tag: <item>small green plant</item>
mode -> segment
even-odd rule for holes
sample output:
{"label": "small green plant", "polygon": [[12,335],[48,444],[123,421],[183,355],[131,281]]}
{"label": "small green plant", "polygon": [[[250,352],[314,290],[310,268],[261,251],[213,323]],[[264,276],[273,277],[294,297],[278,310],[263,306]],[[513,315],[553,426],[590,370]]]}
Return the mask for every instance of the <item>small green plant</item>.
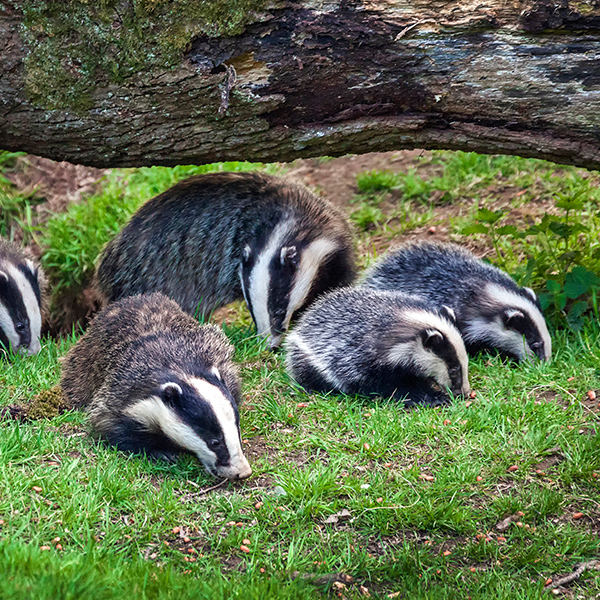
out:
{"label": "small green plant", "polygon": [[373,170],[358,174],[356,178],[357,186],[360,192],[363,193],[369,194],[377,192],[386,191],[399,187],[401,179],[399,175],[388,170],[382,171]]}
{"label": "small green plant", "polygon": [[[501,224],[507,214],[505,210],[492,211],[484,208],[477,211],[474,224],[462,228],[461,234],[482,234],[487,236],[494,248],[499,265],[506,270],[513,273],[517,280],[539,292],[540,303],[548,318],[557,326],[566,324],[574,329],[580,329],[584,314],[592,313],[598,318],[598,296],[600,292],[600,243],[598,235],[600,231],[600,218],[597,211],[600,192],[587,184],[573,194],[557,193],[555,197],[555,206],[562,213],[558,215],[547,213],[537,222],[527,227],[520,228],[513,224]],[[529,258],[525,261],[521,260],[522,255]]]}
{"label": "small green plant", "polygon": [[385,217],[384,213],[379,207],[369,204],[363,204],[361,207],[351,213],[350,218],[355,225],[362,231],[369,231],[379,226],[384,221]]}

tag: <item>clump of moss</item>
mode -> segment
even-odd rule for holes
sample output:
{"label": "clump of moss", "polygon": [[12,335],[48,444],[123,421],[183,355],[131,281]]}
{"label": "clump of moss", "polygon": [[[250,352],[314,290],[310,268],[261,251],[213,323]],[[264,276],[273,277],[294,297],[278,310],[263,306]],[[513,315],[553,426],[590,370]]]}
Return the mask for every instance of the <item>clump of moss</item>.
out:
{"label": "clump of moss", "polygon": [[26,89],[31,100],[48,109],[68,108],[84,111],[92,106],[91,93],[95,88],[112,83],[118,83],[139,72],[171,68],[180,64],[182,54],[193,38],[200,35],[217,36],[229,36],[241,33],[244,28],[265,5],[266,0],[208,0],[201,2],[194,0],[135,0],[124,3],[120,0],[103,0],[95,3],[84,0],[28,0],[23,10],[22,36],[29,52],[26,58]]}
{"label": "clump of moss", "polygon": [[72,408],[68,403],[64,397],[62,390],[58,385],[48,390],[43,390],[36,394],[25,407],[26,418],[30,420],[49,419],[53,418]]}

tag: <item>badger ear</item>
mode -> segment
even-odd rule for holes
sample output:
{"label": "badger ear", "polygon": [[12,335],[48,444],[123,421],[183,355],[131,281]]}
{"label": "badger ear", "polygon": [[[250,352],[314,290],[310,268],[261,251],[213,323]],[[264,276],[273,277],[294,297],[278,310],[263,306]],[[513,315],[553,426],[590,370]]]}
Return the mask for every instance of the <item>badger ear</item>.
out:
{"label": "badger ear", "polygon": [[38,270],[34,262],[30,259],[26,259],[26,264],[32,274],[37,278],[38,272]]}
{"label": "badger ear", "polygon": [[299,264],[299,258],[296,246],[286,246],[281,248],[280,257],[281,265],[283,266],[287,265],[295,267]]}
{"label": "badger ear", "polygon": [[179,404],[181,397],[183,393],[182,388],[177,384],[173,382],[169,382],[161,385],[162,398],[167,405],[175,406]]}
{"label": "badger ear", "polygon": [[8,282],[9,278],[7,274],[3,271],[0,270],[0,281]]}
{"label": "badger ear", "polygon": [[217,367],[216,366],[212,366],[209,370],[209,372],[215,376],[215,377],[221,381],[222,381],[222,378],[220,373]]}
{"label": "badger ear", "polygon": [[252,251],[250,245],[246,244],[246,245],[243,250],[243,256],[242,254],[243,262],[248,262],[252,253]]}
{"label": "badger ear", "polygon": [[455,325],[457,323],[456,314],[454,310],[450,307],[446,305],[443,305],[440,310],[440,313],[445,317],[451,322]]}
{"label": "badger ear", "polygon": [[502,320],[506,328],[520,330],[525,320],[525,314],[521,310],[509,308],[503,311],[502,316]]}
{"label": "badger ear", "polygon": [[528,287],[523,287],[524,290],[530,297],[534,302],[537,302],[537,296],[533,289]]}
{"label": "badger ear", "polygon": [[422,332],[422,338],[423,346],[428,349],[433,350],[439,349],[443,342],[444,337],[440,331],[431,329],[427,329]]}

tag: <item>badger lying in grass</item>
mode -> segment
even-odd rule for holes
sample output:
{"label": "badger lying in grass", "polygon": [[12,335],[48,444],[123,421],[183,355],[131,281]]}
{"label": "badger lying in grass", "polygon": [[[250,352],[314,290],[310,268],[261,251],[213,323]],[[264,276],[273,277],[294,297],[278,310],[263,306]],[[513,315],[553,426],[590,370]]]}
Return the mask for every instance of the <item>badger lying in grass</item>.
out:
{"label": "badger lying in grass", "polygon": [[305,312],[285,341],[287,368],[292,377],[308,391],[337,391],[349,394],[360,394],[399,398],[407,398],[407,404],[435,405],[449,400],[446,389],[457,395],[469,393],[467,354],[460,333],[452,322],[452,312],[434,310],[424,301],[404,294],[356,288],[345,288],[325,294]]}
{"label": "badger lying in grass", "polygon": [[36,354],[41,348],[40,340],[45,286],[45,278],[42,270],[24,250],[0,237],[0,355],[10,349],[14,351],[29,355]]}
{"label": "badger lying in grass", "polygon": [[289,183],[280,178],[257,173],[213,173],[194,177],[181,182],[142,206],[120,233],[108,245],[101,256],[97,271],[97,285],[108,302],[137,293],[160,292],[175,300],[187,313],[194,314],[198,309],[204,318],[217,308],[238,299],[245,299],[259,334],[268,338],[271,347],[277,347],[295,314],[326,290],[351,283],[355,275],[354,255],[348,221],[342,212],[300,185]]}
{"label": "badger lying in grass", "polygon": [[61,385],[67,398],[73,405],[87,410],[92,427],[101,436],[121,450],[138,453],[143,452],[152,457],[173,460],[179,452],[194,453],[212,475],[233,479],[247,478],[251,473],[251,468],[242,451],[237,404],[240,398],[240,383],[236,368],[232,361],[233,349],[220,329],[211,325],[200,325],[170,300],[161,294],[131,296],[110,305],[94,318],[85,334],[70,351],[64,361]]}
{"label": "badger lying in grass", "polygon": [[406,245],[390,252],[368,270],[362,283],[362,287],[379,290],[392,290],[418,295],[432,308],[450,307],[456,315],[457,325],[463,336],[468,352],[473,354],[481,350],[496,350],[517,360],[521,360],[535,356],[542,360],[548,360],[551,355],[551,339],[535,293],[531,288],[521,288],[503,271],[476,258],[469,252],[454,244],[420,243]]}

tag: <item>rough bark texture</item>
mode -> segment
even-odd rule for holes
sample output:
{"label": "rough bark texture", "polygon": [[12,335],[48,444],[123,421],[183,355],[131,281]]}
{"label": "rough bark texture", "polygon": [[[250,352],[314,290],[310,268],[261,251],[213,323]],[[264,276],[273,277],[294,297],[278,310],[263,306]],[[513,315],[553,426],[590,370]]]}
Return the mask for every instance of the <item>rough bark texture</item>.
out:
{"label": "rough bark texture", "polygon": [[[235,36],[208,35],[196,29],[177,58],[178,63],[141,62],[117,78],[100,74],[96,83],[85,87],[86,101],[78,105],[67,92],[56,101],[44,102],[44,91],[53,88],[52,71],[39,91],[34,84],[45,66],[36,63],[45,42],[51,38],[59,55],[56,88],[82,84],[73,56],[79,46],[73,41],[93,34],[88,31],[51,35],[51,27],[28,16],[26,0],[0,4],[0,147],[98,167],[196,163],[230,160],[288,161],[294,158],[419,147],[459,149],[537,157],[592,168],[600,168],[600,4],[595,0],[573,4],[566,0],[403,0],[282,2],[251,14]],[[113,9],[120,18],[132,3],[122,0]],[[108,41],[106,50],[121,58]]]}

